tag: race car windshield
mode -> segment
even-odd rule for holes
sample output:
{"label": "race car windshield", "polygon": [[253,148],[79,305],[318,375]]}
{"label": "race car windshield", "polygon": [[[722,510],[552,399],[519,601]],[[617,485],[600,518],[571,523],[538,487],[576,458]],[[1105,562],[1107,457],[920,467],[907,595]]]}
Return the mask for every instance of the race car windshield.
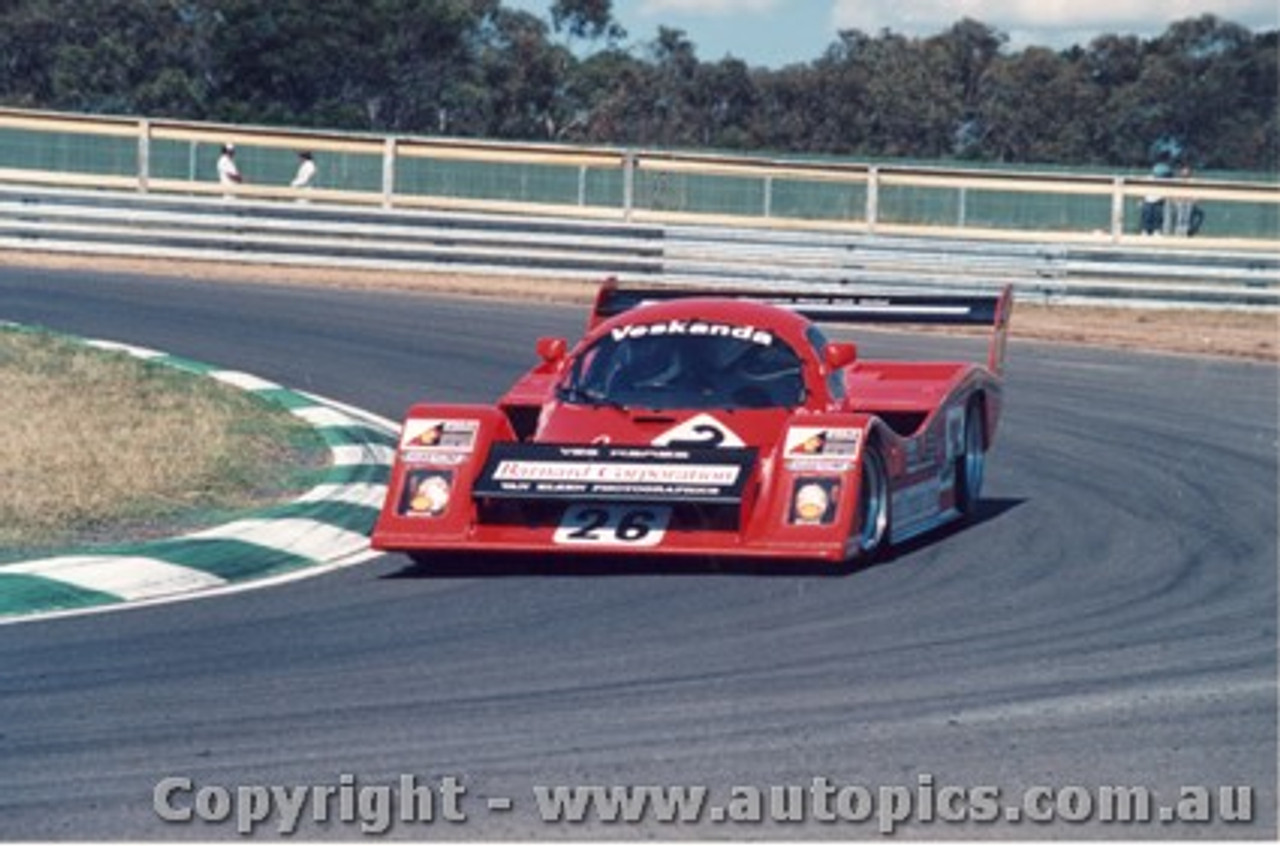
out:
{"label": "race car windshield", "polygon": [[573,404],[660,409],[747,409],[797,406],[803,403],[805,395],[801,360],[789,346],[769,333],[757,332],[747,337],[703,334],[694,335],[636,334],[617,330],[602,338],[577,358],[556,394],[563,401]]}

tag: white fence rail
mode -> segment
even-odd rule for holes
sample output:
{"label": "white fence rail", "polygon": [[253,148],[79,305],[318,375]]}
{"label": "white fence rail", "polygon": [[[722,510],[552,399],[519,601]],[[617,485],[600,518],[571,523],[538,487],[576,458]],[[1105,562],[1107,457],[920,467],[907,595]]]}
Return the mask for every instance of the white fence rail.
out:
{"label": "white fence rail", "polygon": [[125,190],[87,190],[0,183],[0,249],[406,270],[590,278],[613,275],[634,281],[828,289],[856,283],[883,290],[980,290],[1011,283],[1018,298],[1058,302],[1259,309],[1280,309],[1280,254],[1200,245],[1193,239],[1145,239],[1141,247],[1116,244],[1104,239],[1095,243],[1006,238],[924,237],[797,228],[774,229],[396,209],[272,200],[144,194]]}

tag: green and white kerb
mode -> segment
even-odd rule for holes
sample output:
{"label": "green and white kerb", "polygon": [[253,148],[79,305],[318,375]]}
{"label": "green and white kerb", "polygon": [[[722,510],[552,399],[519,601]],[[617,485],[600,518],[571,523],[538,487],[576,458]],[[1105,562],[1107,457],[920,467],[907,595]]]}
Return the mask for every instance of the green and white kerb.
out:
{"label": "green and white kerb", "polygon": [[291,390],[248,373],[228,370],[146,348],[104,340],[82,340],[87,345],[210,378],[251,393],[282,407],[311,425],[330,448],[332,462],[322,482],[291,502],[255,512],[252,517],[174,538],[105,549],[86,555],[66,555],[0,565],[0,624],[56,612],[81,612],[121,603],[165,600],[212,590],[226,590],[241,583],[298,576],[309,570],[338,566],[372,557],[367,539],[384,498],[398,432],[396,424],[358,409],[311,394]]}

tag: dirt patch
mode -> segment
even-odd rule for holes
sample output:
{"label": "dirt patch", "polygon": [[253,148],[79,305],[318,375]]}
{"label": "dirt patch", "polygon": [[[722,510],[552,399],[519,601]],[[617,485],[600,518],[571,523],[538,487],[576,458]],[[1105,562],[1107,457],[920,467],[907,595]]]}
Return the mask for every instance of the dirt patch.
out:
{"label": "dirt patch", "polygon": [[1105,308],[1019,304],[1014,308],[1011,332],[1017,338],[1146,351],[1241,358],[1275,362],[1280,359],[1280,314],[1205,310]]}
{"label": "dirt patch", "polygon": [[[1053,306],[1019,303],[1015,308],[1011,334],[1016,338],[1159,352],[1242,358],[1274,362],[1280,360],[1280,315],[1254,312],[1234,311]],[[0,267],[32,267],[155,275],[206,282],[226,281],[329,286],[352,289],[381,289],[582,304],[591,302],[598,284],[594,281],[512,275],[452,274],[317,267],[245,265],[209,262],[118,258],[9,252],[0,254]]]}

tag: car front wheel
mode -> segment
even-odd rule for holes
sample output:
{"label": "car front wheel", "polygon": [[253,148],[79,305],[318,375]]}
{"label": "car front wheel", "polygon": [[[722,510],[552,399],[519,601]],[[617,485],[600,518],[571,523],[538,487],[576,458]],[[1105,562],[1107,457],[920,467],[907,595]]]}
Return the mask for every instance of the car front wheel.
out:
{"label": "car front wheel", "polygon": [[890,496],[888,476],[885,461],[878,448],[869,445],[864,455],[859,492],[858,511],[858,532],[856,537],[857,557],[866,560],[871,560],[883,552],[889,541],[890,515]]}

